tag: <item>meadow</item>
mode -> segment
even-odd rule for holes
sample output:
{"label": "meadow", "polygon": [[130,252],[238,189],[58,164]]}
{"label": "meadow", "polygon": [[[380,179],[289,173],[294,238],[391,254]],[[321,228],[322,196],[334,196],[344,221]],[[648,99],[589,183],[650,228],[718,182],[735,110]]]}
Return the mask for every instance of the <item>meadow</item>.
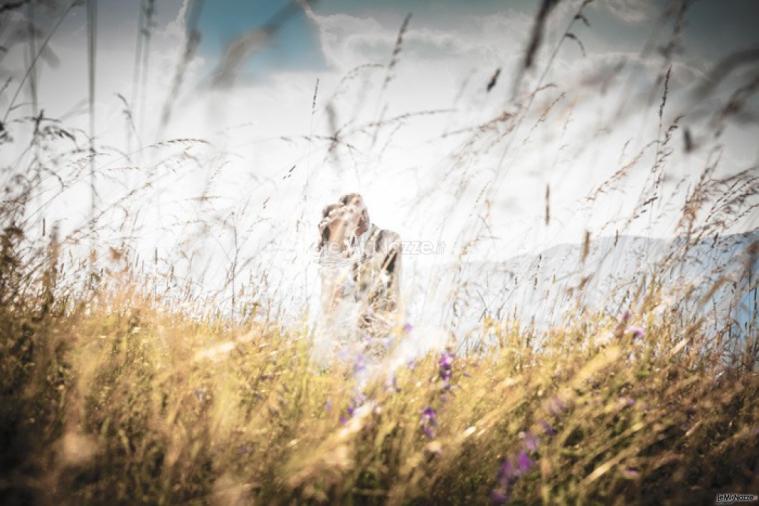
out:
{"label": "meadow", "polygon": [[[593,213],[594,202],[618,191],[632,171],[647,175],[628,217],[584,234],[577,272],[581,272],[596,236],[612,236],[639,219],[673,214],[673,246],[654,269],[607,298],[615,304],[587,308],[582,297],[593,276],[584,276],[562,295],[574,308],[561,323],[539,328],[508,313],[486,311],[469,334],[459,336],[451,323],[446,344],[400,364],[365,364],[361,356],[322,368],[311,361],[313,330],[306,311],[282,294],[261,251],[241,253],[246,234],[251,233],[274,191],[265,188],[229,213],[213,214],[215,182],[227,162],[202,139],[176,136],[141,145],[129,100],[119,95],[128,140],[122,147],[98,143],[94,131],[67,127],[66,120],[46,116],[32,89],[30,103],[13,104],[20,91],[35,81],[35,57],[21,82],[8,80],[0,92],[7,110],[0,128],[0,147],[18,154],[3,160],[0,244],[0,504],[47,504],[392,504],[713,504],[718,493],[759,494],[759,339],[755,317],[741,328],[732,318],[748,292],[756,303],[759,242],[752,241],[729,261],[732,270],[681,282],[670,277],[695,246],[755,225],[759,177],[755,165],[726,175],[719,172],[723,132],[748,107],[757,83],[751,57],[739,54],[715,67],[715,75],[726,75],[745,64],[754,85],[730,89],[710,114],[687,126],[672,101],[670,47],[648,99],[656,136],[636,153],[622,152],[610,175],[581,201]],[[583,1],[553,48],[543,48],[547,18],[555,2],[542,2],[514,81],[519,92],[497,116],[440,137],[458,136],[449,171],[434,182],[454,194],[469,176],[452,169],[493,152],[518,167],[517,149],[531,138],[568,129],[570,115],[583,109],[588,95],[609,84],[601,78],[549,86],[551,64],[563,43],[582,44],[575,32],[588,22]],[[389,145],[402,124],[438,112],[421,111],[338,128],[333,97],[326,102],[327,134],[306,136],[309,154],[336,165],[347,164],[360,142]],[[141,232],[159,236],[141,210],[156,207],[164,184],[181,186],[175,173],[190,166],[206,175],[193,213],[166,239],[171,245],[146,256]],[[471,249],[488,241],[488,221],[502,181],[496,173],[473,202],[474,225],[463,234],[451,258],[461,266]],[[222,277],[198,276],[185,244],[203,249],[223,232],[230,245]],[[91,199],[89,216],[75,226],[58,224],[59,200],[73,190]],[[380,97],[398,71],[410,22],[406,17],[378,84]],[[546,186],[537,221],[547,227],[561,218],[562,209],[550,206],[560,188]],[[392,330],[396,344],[423,338],[427,327],[410,318]],[[672,182],[673,160],[680,151],[705,154],[700,166],[690,159],[688,178]],[[190,36],[173,80],[178,91],[193,55]],[[440,297],[446,306],[471,296],[464,282]],[[161,129],[182,106],[171,97],[162,111]],[[489,71],[480,93],[491,93],[502,71]],[[711,96],[716,78],[693,91],[698,100]],[[541,78],[533,80],[538,55],[549,56]],[[708,313],[718,295],[731,311]],[[588,146],[559,136],[557,142],[585,152]],[[582,98],[566,103],[565,92],[576,84]],[[675,25],[672,40],[677,38],[677,15],[668,11],[662,20]],[[141,51],[148,52],[150,22],[146,22]],[[337,85],[347,87],[365,68],[343,78]],[[153,2],[144,2],[142,16],[150,19]],[[94,114],[93,87],[89,93],[89,117]],[[568,114],[545,121],[558,107]],[[294,230],[296,219],[279,223]],[[311,112],[317,110],[318,80]],[[592,141],[606,141],[599,129]]]}
{"label": "meadow", "polygon": [[718,491],[753,491],[757,486],[759,376],[752,370],[755,354],[726,368],[719,352],[703,352],[698,323],[681,326],[669,311],[657,314],[658,294],[653,290],[634,313],[589,316],[576,325],[553,330],[539,353],[530,345],[530,332],[516,324],[486,321],[482,330],[497,338],[498,346],[480,354],[431,353],[357,389],[353,374],[360,363],[318,371],[310,362],[307,330],[252,320],[244,324],[183,314],[145,292],[143,284],[123,271],[109,288],[93,286],[78,294],[57,291],[55,244],[35,276],[25,272],[16,250],[21,233],[7,228],[2,235],[3,257],[0,288],[2,336],[2,492],[5,504],[487,504],[550,504],[709,503]]}

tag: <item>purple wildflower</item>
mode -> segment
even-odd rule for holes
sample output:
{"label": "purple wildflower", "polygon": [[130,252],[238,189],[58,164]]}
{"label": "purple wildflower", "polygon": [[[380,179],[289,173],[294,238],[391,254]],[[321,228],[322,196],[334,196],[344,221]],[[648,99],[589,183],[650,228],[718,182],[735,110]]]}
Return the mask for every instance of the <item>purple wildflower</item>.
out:
{"label": "purple wildflower", "polygon": [[428,407],[423,410],[421,417],[420,424],[425,435],[430,438],[434,438],[434,429],[437,425],[437,413],[432,407]]}
{"label": "purple wildflower", "polygon": [[516,474],[513,465],[509,459],[504,459],[500,466],[497,479],[500,484],[504,484],[516,477]]}
{"label": "purple wildflower", "polygon": [[631,326],[626,329],[626,333],[631,333],[633,336],[633,338],[639,339],[645,336],[645,331],[642,327],[638,326]]}
{"label": "purple wildflower", "polygon": [[405,323],[402,329],[404,333],[408,334],[409,333],[410,333],[413,328],[413,326],[409,323]]}
{"label": "purple wildflower", "polygon": [[539,422],[545,434],[549,436],[553,436],[557,434],[557,432],[548,422],[544,420],[540,420]]}
{"label": "purple wildflower", "polygon": [[357,407],[352,404],[350,404],[346,409],[345,415],[341,415],[339,418],[339,422],[341,425],[345,425],[353,416]]}
{"label": "purple wildflower", "polygon": [[[498,471],[496,487],[491,492],[490,497],[493,504],[501,505],[508,502],[510,489],[513,485],[521,476],[525,475],[534,467],[535,463],[530,457],[528,453],[533,453],[537,451],[539,442],[537,437],[530,431],[520,433],[523,443],[524,448],[520,450],[515,458],[507,458],[502,461]],[[556,432],[544,420],[540,421],[548,435]]]}
{"label": "purple wildflower", "polygon": [[621,317],[618,322],[614,334],[617,339],[623,338],[624,331],[630,318],[631,314],[629,310],[626,310]]}
{"label": "purple wildflower", "polygon": [[499,505],[505,504],[509,499],[509,492],[510,486],[517,480],[517,475],[511,462],[509,459],[504,459],[500,465],[497,477],[497,485],[492,491],[490,496],[492,504]]}
{"label": "purple wildflower", "polygon": [[528,454],[523,450],[517,455],[517,474],[520,475],[526,474],[532,467],[534,463],[530,458]]}
{"label": "purple wildflower", "polygon": [[517,480],[522,476],[528,473],[534,465],[534,463],[525,450],[521,450],[514,460],[507,458],[502,461],[497,477],[497,485],[491,492],[490,498],[492,503],[500,505],[508,502],[510,489]]}
{"label": "purple wildflower", "polygon": [[341,424],[345,424],[349,420],[352,418],[356,410],[357,409],[366,402],[366,396],[359,392],[359,393],[355,395],[346,409],[346,415],[341,415],[339,418]]}
{"label": "purple wildflower", "polygon": [[452,373],[454,357],[452,353],[446,352],[442,353],[438,362],[439,368],[439,377],[447,384],[450,380],[452,376]]}
{"label": "purple wildflower", "polygon": [[356,357],[354,365],[354,374],[358,374],[366,369],[366,360],[364,354],[360,354]]}

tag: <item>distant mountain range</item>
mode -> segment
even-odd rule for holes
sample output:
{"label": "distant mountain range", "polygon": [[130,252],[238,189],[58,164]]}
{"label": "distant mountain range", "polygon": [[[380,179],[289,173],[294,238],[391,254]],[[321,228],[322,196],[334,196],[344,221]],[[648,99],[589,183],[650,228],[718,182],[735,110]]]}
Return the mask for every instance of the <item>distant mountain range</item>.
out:
{"label": "distant mountain range", "polygon": [[[588,246],[573,244],[555,246],[535,255],[520,255],[501,262],[475,262],[415,269],[409,311],[427,320],[433,319],[446,328],[453,328],[459,335],[476,328],[486,315],[499,320],[514,319],[543,328],[582,316],[582,308],[592,312],[602,311],[615,315],[621,314],[654,283],[660,283],[672,299],[667,303],[681,305],[691,314],[705,315],[708,325],[723,326],[732,318],[735,334],[745,335],[750,326],[758,328],[756,277],[759,273],[759,263],[755,257],[753,269],[747,269],[749,245],[759,240],[759,228],[751,232],[708,238],[687,247],[685,239],[667,240],[633,236],[593,239]],[[691,286],[688,298],[683,296]]]}

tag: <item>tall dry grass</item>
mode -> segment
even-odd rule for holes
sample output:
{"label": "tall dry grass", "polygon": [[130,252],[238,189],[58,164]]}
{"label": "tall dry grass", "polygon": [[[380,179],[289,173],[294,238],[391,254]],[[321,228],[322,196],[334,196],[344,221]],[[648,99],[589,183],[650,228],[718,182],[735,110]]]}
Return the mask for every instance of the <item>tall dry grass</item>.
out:
{"label": "tall dry grass", "polygon": [[701,328],[679,326],[677,315],[658,316],[656,290],[639,310],[616,319],[600,315],[552,332],[539,352],[531,344],[531,334],[515,324],[485,321],[482,332],[499,342],[495,349],[467,355],[432,354],[371,381],[359,390],[353,375],[360,363],[320,371],[311,366],[306,329],[283,329],[275,322],[233,323],[225,319],[191,317],[155,300],[140,282],[121,273],[107,290],[92,289],[73,297],[56,287],[57,246],[53,243],[46,254],[49,261],[31,280],[17,259],[21,231],[4,230],[0,274],[2,401],[1,489],[5,504],[208,504],[370,503],[381,504],[581,503],[700,503],[712,501],[717,491],[756,491],[759,438],[757,433],[759,377],[743,367],[724,368],[718,354],[701,351]]}
{"label": "tall dry grass", "polygon": [[[240,273],[253,262],[239,254],[244,231],[237,214],[207,216],[187,242],[208,238],[208,229],[227,231],[234,239],[221,292],[204,293],[202,279],[182,279],[156,249],[151,258],[139,258],[129,246],[136,232],[132,212],[161,178],[171,177],[171,167],[201,165],[190,148],[206,142],[198,139],[173,139],[143,145],[145,98],[155,1],[141,1],[132,95],[123,101],[128,145],[117,166],[98,163],[105,150],[95,142],[93,125],[87,135],[41,113],[13,116],[15,101],[27,78],[16,87],[0,128],[0,146],[29,141],[17,166],[10,168],[0,210],[0,495],[3,504],[477,504],[510,502],[520,504],[686,504],[712,502],[716,493],[759,491],[759,379],[755,371],[759,350],[755,326],[747,329],[746,346],[733,348],[709,331],[694,305],[669,303],[670,286],[656,276],[682,261],[688,250],[753,213],[759,182],[752,169],[725,178],[714,176],[721,150],[715,146],[695,186],[687,190],[677,226],[679,240],[646,283],[635,284],[619,312],[586,312],[580,302],[589,275],[569,295],[578,299],[576,314],[565,325],[543,331],[509,317],[484,317],[467,351],[434,352],[360,384],[361,360],[318,370],[310,362],[311,335],[306,324],[285,323],[271,301],[279,295],[261,270],[244,283]],[[442,182],[461,189],[469,175],[457,165],[497,150],[503,163],[515,143],[537,135],[566,95],[544,79],[566,39],[585,51],[578,29],[589,24],[582,1],[544,64],[539,57],[555,0],[542,3],[509,101],[492,119],[442,134],[462,139],[443,170]],[[396,77],[412,21],[405,17],[387,65],[367,64],[348,73],[326,104],[328,134],[308,133],[309,148],[338,164],[356,150],[354,139],[363,135],[386,148],[399,128],[416,117],[447,113],[439,109],[388,115],[385,93]],[[630,220],[651,212],[655,202],[666,198],[661,183],[682,118],[666,115],[673,44],[667,51],[652,97],[658,105],[658,137],[633,154],[620,153],[619,168],[585,198],[587,204],[622,186],[632,170],[650,171]],[[82,181],[91,182],[92,212],[85,224],[63,237],[43,219],[47,202]],[[335,99],[368,71],[383,70],[373,121],[339,123],[352,111],[338,111]],[[228,85],[258,39],[270,36],[294,11],[290,4],[264,27],[236,40],[214,76]],[[470,216],[477,224],[457,252],[458,273],[470,249],[486,240],[492,200],[506,179],[497,173],[478,195]],[[95,186],[116,178],[113,172],[149,174],[145,181],[109,203],[97,201]],[[178,91],[201,35],[191,32],[171,84]],[[744,88],[713,120],[716,137],[745,103]],[[754,242],[746,253],[742,290],[757,290],[753,271],[759,250]],[[200,215],[213,200],[212,182],[224,164],[215,159],[200,197]],[[546,183],[541,216],[547,226],[560,215],[550,202],[555,191]],[[94,117],[96,44],[90,43],[89,112]],[[681,293],[697,306],[716,292],[686,287]],[[32,44],[28,78],[37,86],[34,70],[41,48]],[[398,339],[416,339],[422,331],[409,326],[396,330]],[[178,106],[171,95],[161,111],[165,124]],[[497,93],[499,68],[483,86],[485,93]],[[723,73],[746,60],[743,54],[717,66]],[[594,236],[587,232],[579,263],[588,258]],[[688,152],[703,142],[685,130]],[[94,41],[95,2],[90,2],[90,41]],[[542,65],[537,81],[527,87],[526,74]],[[105,243],[100,239],[114,230],[122,241]],[[463,281],[451,298],[470,296]],[[650,150],[655,154],[652,168],[640,166]],[[530,109],[553,91],[538,114]],[[30,139],[18,139],[23,126],[31,129]],[[40,189],[54,181],[53,197]],[[625,223],[609,223],[616,235]],[[317,80],[311,114],[317,109]],[[717,280],[714,291],[731,280]],[[142,157],[150,149],[162,156]],[[608,76],[597,76],[602,89]]]}

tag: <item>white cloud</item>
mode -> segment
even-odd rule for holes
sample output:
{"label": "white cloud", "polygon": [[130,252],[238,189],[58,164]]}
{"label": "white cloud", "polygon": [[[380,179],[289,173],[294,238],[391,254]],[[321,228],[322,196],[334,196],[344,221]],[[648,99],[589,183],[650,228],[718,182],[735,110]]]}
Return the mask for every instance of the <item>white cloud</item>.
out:
{"label": "white cloud", "polygon": [[603,7],[615,16],[626,22],[637,23],[647,20],[649,20],[659,12],[655,0],[604,0],[597,2],[597,6]]}
{"label": "white cloud", "polygon": [[[227,89],[211,89],[201,84],[206,63],[197,58],[188,71],[185,88],[176,99],[175,114],[165,135],[169,138],[203,138],[213,146],[193,147],[171,167],[148,201],[133,203],[141,215],[145,253],[157,246],[163,252],[178,254],[189,229],[173,225],[194,219],[215,220],[210,234],[197,244],[187,240],[185,253],[216,259],[215,276],[223,278],[231,235],[219,222],[234,212],[245,237],[244,256],[271,262],[271,275],[291,284],[308,269],[320,207],[344,191],[362,191],[378,224],[400,231],[405,239],[443,241],[447,260],[458,253],[453,243],[480,224],[486,206],[470,211],[479,192],[494,174],[500,173],[497,189],[490,196],[489,241],[483,251],[494,259],[579,239],[586,228],[598,231],[605,222],[626,217],[652,164],[648,150],[633,173],[589,211],[578,202],[656,136],[660,91],[650,92],[662,65],[657,56],[642,57],[636,52],[612,53],[599,42],[584,59],[566,40],[545,82],[558,85],[539,94],[519,129],[508,131],[509,121],[486,123],[517,108],[508,104],[513,66],[519,63],[532,25],[532,13],[507,12],[490,16],[463,16],[454,28],[410,25],[393,81],[380,95],[387,69],[372,67],[357,73],[358,78],[345,82],[333,105],[346,144],[329,153],[332,131],[326,107],[345,73],[363,63],[389,63],[399,27],[384,25],[376,19],[343,14],[323,15],[308,11],[319,28],[322,49],[331,69],[324,72],[278,72],[262,80]],[[99,48],[98,96],[100,145],[122,146],[125,136],[122,106],[113,94],[131,92],[134,33],[126,32]],[[55,43],[62,60],[61,68],[44,71],[40,90],[41,102],[53,117],[87,97],[83,31],[73,32]],[[154,129],[184,43],[186,1],[176,17],[154,34],[148,85],[145,121]],[[701,77],[698,69],[676,62],[672,75],[673,100],[665,113],[666,122],[681,111],[676,92]],[[699,173],[691,168],[702,161],[676,152],[668,165],[671,176]],[[58,209],[60,216],[86,216],[86,201],[79,192]],[[525,78],[533,86],[557,40],[547,37],[537,69]],[[543,225],[545,184],[551,184],[553,225]],[[571,8],[551,16],[548,34],[565,25]],[[207,183],[214,198],[201,205],[194,202]],[[497,67],[502,69],[498,84],[487,94],[486,86]],[[403,114],[444,109],[452,111],[403,118]],[[127,164],[114,155],[102,161],[108,167]],[[438,261],[442,257],[412,257],[408,263]],[[258,252],[273,237],[279,250]],[[312,100],[317,77],[320,81],[316,107],[312,115]],[[377,130],[373,121],[401,118]],[[666,235],[672,230],[662,225],[647,232]],[[86,127],[86,115],[71,119],[77,126]],[[608,79],[611,84],[603,95],[599,82]],[[633,231],[646,232],[647,223],[639,223]],[[112,200],[119,195],[114,184]]]}

